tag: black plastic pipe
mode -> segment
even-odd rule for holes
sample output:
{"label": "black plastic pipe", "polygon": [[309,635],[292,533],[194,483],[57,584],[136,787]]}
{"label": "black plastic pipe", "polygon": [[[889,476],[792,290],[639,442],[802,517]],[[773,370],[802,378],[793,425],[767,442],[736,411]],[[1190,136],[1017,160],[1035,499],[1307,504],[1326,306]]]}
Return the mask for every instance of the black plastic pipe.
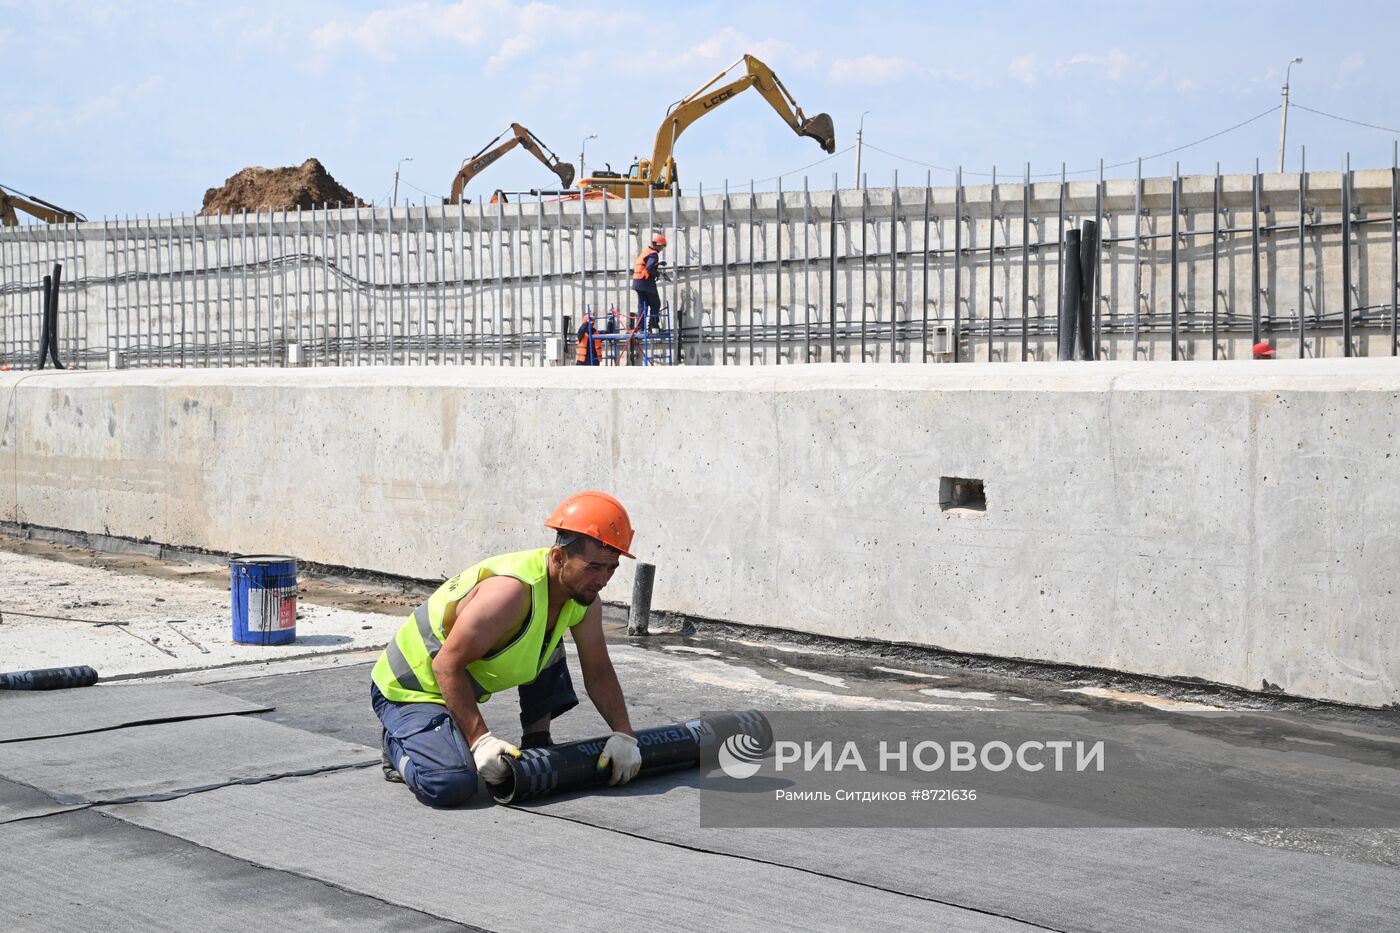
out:
{"label": "black plastic pipe", "polygon": [[1097,306],[1095,286],[1098,251],[1098,224],[1093,221],[1084,221],[1080,246],[1080,297],[1078,334],[1081,357],[1086,360],[1097,360],[1097,347],[1094,335],[1094,313]]}
{"label": "black plastic pipe", "polygon": [[41,370],[45,367],[47,359],[50,340],[50,310],[53,288],[52,276],[46,275],[42,279],[42,295],[40,349],[37,368]]}
{"label": "black plastic pipe", "polygon": [[58,339],[59,324],[58,320],[60,287],[62,276],[62,264],[55,263],[52,270],[52,287],[50,293],[50,301],[48,311],[48,330],[47,350],[55,367],[60,370],[65,369],[58,356]]}
{"label": "black plastic pipe", "polygon": [[1057,360],[1062,361],[1074,360],[1076,341],[1076,329],[1080,315],[1081,291],[1081,235],[1079,230],[1068,230],[1064,238],[1063,261],[1064,279],[1061,290],[1062,299],[1060,309]]}
{"label": "black plastic pipe", "polygon": [[91,666],[79,666],[0,673],[0,689],[21,690],[49,690],[91,686],[97,682],[98,674]]}
{"label": "black plastic pipe", "polygon": [[[487,785],[497,803],[512,804],[558,793],[567,793],[607,783],[611,768],[598,769],[597,761],[609,737],[605,736],[575,743],[523,750],[519,759],[505,758],[511,772],[503,783]],[[696,720],[642,730],[636,733],[642,758],[640,775],[694,767],[700,763],[702,751],[715,748],[731,736],[742,734],[751,737],[759,748],[766,751],[772,744],[771,726],[761,712],[751,711],[724,713]],[[745,743],[745,747],[754,747],[754,743]]]}

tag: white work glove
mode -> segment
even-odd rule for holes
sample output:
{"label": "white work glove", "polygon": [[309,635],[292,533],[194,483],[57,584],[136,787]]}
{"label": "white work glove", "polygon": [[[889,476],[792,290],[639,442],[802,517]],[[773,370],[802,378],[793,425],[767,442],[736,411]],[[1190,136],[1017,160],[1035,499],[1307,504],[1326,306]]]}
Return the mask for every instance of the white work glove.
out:
{"label": "white work glove", "polygon": [[510,772],[509,766],[502,760],[502,756],[520,757],[520,751],[516,746],[498,738],[488,731],[471,744],[471,749],[478,772],[487,783],[495,784],[504,781]]}
{"label": "white work glove", "polygon": [[596,765],[600,771],[611,763],[612,770],[608,785],[612,786],[626,783],[636,776],[641,766],[641,757],[637,740],[634,736],[614,731],[607,741]]}

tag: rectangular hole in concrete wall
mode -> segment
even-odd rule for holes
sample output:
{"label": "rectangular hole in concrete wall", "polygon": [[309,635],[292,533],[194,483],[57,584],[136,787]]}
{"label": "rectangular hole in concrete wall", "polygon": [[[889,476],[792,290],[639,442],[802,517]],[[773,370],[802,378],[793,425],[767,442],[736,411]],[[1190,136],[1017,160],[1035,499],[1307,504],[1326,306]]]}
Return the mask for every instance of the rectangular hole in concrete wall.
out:
{"label": "rectangular hole in concrete wall", "polygon": [[940,507],[942,511],[956,510],[978,512],[986,512],[986,500],[983,480],[977,479],[945,476],[940,478]]}

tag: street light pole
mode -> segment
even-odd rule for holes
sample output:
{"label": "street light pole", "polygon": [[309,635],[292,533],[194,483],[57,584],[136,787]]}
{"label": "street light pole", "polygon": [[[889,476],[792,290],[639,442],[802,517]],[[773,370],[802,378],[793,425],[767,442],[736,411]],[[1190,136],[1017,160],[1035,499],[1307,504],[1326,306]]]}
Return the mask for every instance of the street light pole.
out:
{"label": "street light pole", "polygon": [[1289,76],[1292,64],[1300,64],[1304,60],[1300,57],[1295,57],[1289,62],[1285,72],[1285,81],[1282,87],[1282,108],[1278,161],[1278,172],[1283,174],[1285,165],[1285,156],[1286,136],[1289,105]]}
{"label": "street light pole", "polygon": [[587,141],[597,139],[597,134],[586,136],[581,142],[580,150],[579,169],[578,176],[580,183],[586,174],[585,167],[585,153]]}
{"label": "street light pole", "polygon": [[397,162],[395,172],[392,197],[392,206],[397,207],[397,193],[401,166],[404,162],[413,160],[412,157],[404,157]]}
{"label": "street light pole", "polygon": [[863,124],[864,116],[871,112],[866,111],[861,114],[858,130],[856,136],[856,160],[855,177],[857,187],[863,187],[861,172],[861,163],[863,132]]}

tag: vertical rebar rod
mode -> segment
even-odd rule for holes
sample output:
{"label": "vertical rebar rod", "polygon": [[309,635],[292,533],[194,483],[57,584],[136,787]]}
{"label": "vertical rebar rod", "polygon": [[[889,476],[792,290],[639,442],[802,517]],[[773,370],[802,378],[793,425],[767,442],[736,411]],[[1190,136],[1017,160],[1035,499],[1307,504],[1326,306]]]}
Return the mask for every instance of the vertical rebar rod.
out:
{"label": "vertical rebar rod", "polygon": [[224,265],[223,258],[225,243],[223,228],[223,215],[221,211],[216,217],[214,241],[215,241],[215,264],[216,268],[215,279],[216,288],[215,307],[215,321],[218,346],[227,352],[216,355],[221,356],[225,365],[231,366],[231,333],[232,329],[230,313],[230,337],[226,340],[224,336],[224,304],[223,300],[224,284]]}
{"label": "vertical rebar rod", "polygon": [[[610,215],[607,198],[603,198],[600,205],[602,209],[601,226],[602,258],[601,268],[594,270],[601,273],[602,285],[599,308],[595,310],[594,318],[595,324],[603,319],[609,308],[613,306],[614,284],[611,272],[612,266],[609,255],[609,245],[613,239],[610,228]],[[630,202],[630,196],[625,200]]]}
{"label": "vertical rebar rod", "polygon": [[812,330],[811,313],[812,309],[811,296],[810,264],[811,228],[810,224],[811,212],[810,194],[808,178],[804,174],[803,185],[803,295],[804,317],[804,363],[812,363]]}
{"label": "vertical rebar rod", "polygon": [[747,320],[749,365],[755,365],[755,334],[754,313],[756,309],[755,288],[755,239],[756,217],[756,198],[753,181],[751,179],[748,212],[748,278],[746,300],[748,307]]}
{"label": "vertical rebar rod", "polygon": [[837,243],[837,227],[839,208],[839,190],[837,186],[837,175],[833,173],[831,197],[828,256],[828,309],[829,329],[828,336],[829,348],[828,352],[829,362],[835,362],[837,357],[837,300],[838,296],[836,247]]}
{"label": "vertical rebar rod", "polygon": [[366,245],[366,260],[369,302],[367,313],[366,329],[367,335],[367,359],[370,366],[379,363],[377,333],[380,318],[379,283],[379,267],[376,261],[380,252],[379,247],[380,239],[377,228],[377,208],[371,207],[369,215],[369,230]]}
{"label": "vertical rebar rod", "polygon": [[860,300],[861,304],[860,317],[860,362],[867,362],[867,342],[868,310],[869,306],[867,269],[868,251],[868,192],[864,182],[865,174],[863,173],[858,181],[861,198],[860,220],[861,224],[860,269]]}
{"label": "vertical rebar rod", "polygon": [[994,357],[994,343],[993,330],[996,302],[996,234],[998,219],[998,201],[997,168],[992,166],[989,203],[987,284],[988,292],[987,319],[987,346],[988,362],[992,362]]}
{"label": "vertical rebar rod", "polygon": [[574,310],[580,323],[586,319],[586,315],[589,308],[589,300],[587,292],[586,255],[586,221],[587,201],[586,192],[580,194],[578,203],[579,207],[579,225],[576,264],[576,269],[578,284],[577,293],[577,305]]}
{"label": "vertical rebar rod", "polygon": [[728,322],[730,310],[729,279],[728,273],[729,267],[728,239],[729,223],[729,183],[726,178],[723,187],[723,196],[721,208],[721,290],[720,308],[721,320],[721,365],[726,365],[729,360],[729,333]]}
{"label": "vertical rebar rod", "polygon": [[[711,300],[709,304],[713,305],[713,282],[705,266],[705,252],[704,193],[702,184],[697,186],[697,216],[695,229],[697,248],[696,252],[697,258],[696,266],[699,280],[695,289],[696,306],[695,310],[696,332],[695,350],[697,363],[704,360],[706,323],[705,318],[705,293],[707,284],[711,289]],[[642,338],[645,342],[645,328]]]}
{"label": "vertical rebar rod", "polygon": [[1131,354],[1130,359],[1137,360],[1140,329],[1140,310],[1143,299],[1142,284],[1142,266],[1141,257],[1142,235],[1141,229],[1143,184],[1141,158],[1137,162],[1137,168],[1134,198],[1134,266],[1131,327],[1132,331]]}
{"label": "vertical rebar rod", "polygon": [[[456,239],[454,244],[456,256],[455,261],[458,283],[454,333],[455,361],[458,366],[463,365],[465,361],[466,337],[465,307],[466,303],[466,259],[465,236],[465,202],[460,197],[457,201],[458,210]],[[562,241],[562,217],[559,226]]]}
{"label": "vertical rebar rod", "polygon": [[[256,346],[249,336],[255,308],[250,312],[249,304],[248,253],[248,213],[246,209],[241,214],[240,249],[241,276],[240,281],[242,317],[242,331],[240,359],[244,366],[250,365],[249,354],[250,345]],[[256,364],[257,360],[253,358],[252,365]]]}
{"label": "vertical rebar rod", "polygon": [[1260,212],[1261,177],[1257,158],[1252,179],[1251,226],[1251,345],[1261,341],[1261,296],[1260,241],[1261,237]]}
{"label": "vertical rebar rod", "polygon": [[1056,284],[1056,312],[1054,328],[1055,342],[1056,348],[1060,345],[1064,314],[1065,269],[1066,197],[1066,165],[1062,161],[1057,197],[1057,261]]}
{"label": "vertical rebar rod", "polygon": [[964,197],[961,165],[956,171],[955,194],[955,206],[953,219],[954,231],[954,284],[952,300],[953,304],[953,329],[952,333],[953,359],[955,363],[961,361],[961,322],[962,318],[961,297],[962,263],[962,232]]}
{"label": "vertical rebar rod", "polygon": [[[360,316],[360,283],[365,281],[360,270],[360,205],[354,206],[354,223],[350,226],[350,327],[354,333],[353,340],[354,354],[352,366],[360,366],[361,356],[364,356],[364,347],[361,341]],[[285,336],[287,331],[287,323],[285,318],[282,329]]]}
{"label": "vertical rebar rod", "polygon": [[[179,244],[178,261],[175,271],[179,298],[179,353],[180,367],[184,368],[187,364],[188,336],[188,316],[186,280],[188,267],[186,262],[184,221],[182,217],[181,226],[178,233]],[[172,237],[175,232],[172,214]]]}
{"label": "vertical rebar rod", "polygon": [[1345,158],[1341,182],[1342,212],[1341,221],[1342,326],[1344,357],[1352,357],[1352,324],[1351,320],[1352,304],[1351,286],[1352,282],[1351,255],[1352,221],[1352,202],[1350,157],[1348,152]]}
{"label": "vertical rebar rod", "polygon": [[890,326],[889,362],[893,363],[897,361],[898,335],[898,296],[897,283],[898,261],[898,222],[900,205],[899,198],[898,173],[896,169],[892,176],[891,199],[891,209],[889,247],[890,267],[888,303]]}
{"label": "vertical rebar rod", "polygon": [[1390,277],[1391,317],[1390,323],[1392,356],[1400,355],[1400,329],[1396,328],[1400,321],[1400,141],[1393,143],[1393,151],[1391,177],[1391,202],[1390,207],[1391,249]]}
{"label": "vertical rebar rod", "polygon": [[921,303],[921,362],[928,362],[928,348],[929,270],[931,215],[931,171],[926,171],[926,180],[924,188],[923,209],[922,266]]}
{"label": "vertical rebar rod", "polygon": [[[683,358],[683,333],[681,313],[682,302],[676,301],[674,307],[670,307],[670,316],[673,323],[672,331],[673,335],[671,347],[671,364],[679,364]],[[671,197],[671,237],[673,242],[679,242],[679,196],[674,191]],[[679,294],[683,296],[683,289],[673,282],[670,296],[674,298]],[[654,193],[649,192],[649,197],[654,197]]]}
{"label": "vertical rebar rod", "polygon": [[[504,203],[498,202],[496,206],[496,225],[493,237],[491,255],[495,284],[495,293],[492,311],[492,329],[496,351],[496,365],[504,365],[507,357],[507,344],[504,331],[505,323],[505,287],[504,268],[505,236]],[[606,236],[606,200],[604,206],[604,236]],[[605,276],[604,281],[604,297],[606,300],[606,289],[607,285]],[[595,235],[595,250],[597,240]]]}
{"label": "vertical rebar rod", "polygon": [[[429,362],[429,348],[427,266],[427,259],[426,255],[428,235],[427,214],[427,200],[426,195],[423,200],[418,241],[418,267],[417,272],[419,296],[418,309],[419,346],[420,352],[419,363],[426,366]],[[411,205],[408,212],[411,219]]]}
{"label": "vertical rebar rod", "polygon": [[1022,197],[1021,254],[1021,304],[1020,308],[1021,324],[1020,330],[1021,346],[1021,361],[1026,362],[1028,357],[1029,277],[1029,222],[1031,183],[1030,167],[1028,161],[1024,167],[1024,173]]}
{"label": "vertical rebar rod", "polygon": [[784,258],[783,257],[783,233],[784,221],[782,177],[777,178],[777,187],[775,207],[775,228],[774,273],[775,288],[774,315],[775,365],[782,365],[784,351],[783,330],[783,308],[782,295]]}
{"label": "vertical rebar rod", "polygon": [[1095,265],[1094,284],[1091,297],[1093,304],[1093,329],[1090,360],[1098,360],[1102,338],[1102,264],[1104,235],[1103,216],[1103,208],[1105,188],[1103,159],[1100,157],[1095,193],[1095,228],[1098,234],[1095,238],[1095,246],[1094,261]]}
{"label": "vertical rebar rod", "polygon": [[1170,358],[1174,361],[1179,360],[1180,318],[1179,288],[1180,200],[1180,186],[1181,182],[1179,162],[1174,165],[1172,182],[1170,207],[1172,213],[1170,227],[1170,273],[1169,278],[1171,294],[1171,347]]}
{"label": "vertical rebar rod", "polygon": [[536,197],[536,248],[535,252],[536,290],[535,307],[532,316],[532,324],[539,339],[539,365],[546,365],[544,337],[548,334],[556,333],[555,329],[548,324],[545,311],[545,243],[543,198]]}
{"label": "vertical rebar rod", "polygon": [[1298,358],[1304,358],[1306,354],[1305,280],[1306,262],[1306,224],[1307,210],[1306,199],[1307,183],[1305,147],[1300,147],[1300,165],[1298,179],[1297,256],[1297,318]]}
{"label": "vertical rebar rod", "polygon": [[1212,208],[1211,262],[1211,332],[1212,360],[1218,359],[1219,345],[1218,320],[1220,299],[1219,262],[1221,202],[1222,181],[1219,165],[1217,161],[1213,183]]}

